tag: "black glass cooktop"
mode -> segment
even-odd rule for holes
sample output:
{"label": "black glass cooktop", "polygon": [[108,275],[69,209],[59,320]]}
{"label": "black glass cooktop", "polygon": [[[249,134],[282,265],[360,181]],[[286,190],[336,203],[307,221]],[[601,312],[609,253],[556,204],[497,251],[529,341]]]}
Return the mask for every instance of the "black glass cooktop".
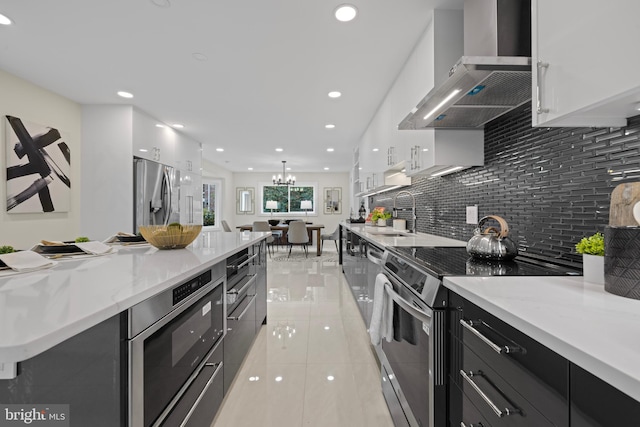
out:
{"label": "black glass cooktop", "polygon": [[[467,252],[465,247],[390,247],[389,251],[399,256],[405,260],[415,264],[427,273],[440,279],[444,276],[545,276],[578,275],[582,274],[580,267],[552,261],[535,256],[521,255],[510,261],[496,261],[473,258]],[[399,267],[392,257],[387,257],[386,267],[393,269]]]}

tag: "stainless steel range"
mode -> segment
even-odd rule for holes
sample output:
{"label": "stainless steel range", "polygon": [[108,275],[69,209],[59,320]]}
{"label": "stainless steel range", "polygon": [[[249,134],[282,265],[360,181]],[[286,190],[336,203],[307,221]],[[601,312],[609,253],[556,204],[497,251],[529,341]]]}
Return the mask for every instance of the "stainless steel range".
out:
{"label": "stainless steel range", "polygon": [[463,247],[388,247],[384,255],[384,272],[392,289],[386,289],[394,302],[393,319],[393,337],[388,341],[383,339],[377,350],[380,360],[383,392],[396,427],[442,427],[447,426],[447,339],[446,310],[448,302],[448,291],[442,285],[443,277],[468,275],[481,276],[507,275],[522,276],[581,275],[580,269],[570,264],[546,260],[541,257],[519,256],[508,262],[500,262],[472,259]]}

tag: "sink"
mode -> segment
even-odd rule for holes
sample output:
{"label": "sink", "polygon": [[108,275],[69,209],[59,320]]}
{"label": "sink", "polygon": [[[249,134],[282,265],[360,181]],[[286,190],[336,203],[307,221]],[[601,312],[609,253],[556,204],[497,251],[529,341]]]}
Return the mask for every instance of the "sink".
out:
{"label": "sink", "polygon": [[405,233],[391,232],[369,232],[369,234],[378,236],[393,237],[407,237],[407,234]]}

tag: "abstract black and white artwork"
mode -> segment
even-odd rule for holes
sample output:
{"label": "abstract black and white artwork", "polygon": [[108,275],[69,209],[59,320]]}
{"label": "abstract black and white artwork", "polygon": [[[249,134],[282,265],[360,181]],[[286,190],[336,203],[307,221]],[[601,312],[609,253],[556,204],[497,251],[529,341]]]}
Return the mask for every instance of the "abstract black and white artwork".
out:
{"label": "abstract black and white artwork", "polygon": [[70,169],[70,161],[71,155],[69,147],[57,129],[23,121],[19,118],[7,115],[8,123],[6,127],[6,148],[7,212],[14,213],[65,212],[69,211],[71,194]]}

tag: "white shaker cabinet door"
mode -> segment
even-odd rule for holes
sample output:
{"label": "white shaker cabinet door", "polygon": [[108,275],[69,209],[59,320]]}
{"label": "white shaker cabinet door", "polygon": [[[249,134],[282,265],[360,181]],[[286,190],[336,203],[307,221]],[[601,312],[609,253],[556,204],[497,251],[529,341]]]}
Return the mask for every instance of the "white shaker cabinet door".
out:
{"label": "white shaker cabinet door", "polygon": [[640,0],[611,0],[604,2],[600,0],[532,0],[532,64],[533,68],[532,95],[532,117],[534,126],[622,126],[626,124],[625,118],[639,114],[635,107],[640,100],[640,57],[637,53],[637,45],[640,38],[640,25],[637,20],[640,15]]}

